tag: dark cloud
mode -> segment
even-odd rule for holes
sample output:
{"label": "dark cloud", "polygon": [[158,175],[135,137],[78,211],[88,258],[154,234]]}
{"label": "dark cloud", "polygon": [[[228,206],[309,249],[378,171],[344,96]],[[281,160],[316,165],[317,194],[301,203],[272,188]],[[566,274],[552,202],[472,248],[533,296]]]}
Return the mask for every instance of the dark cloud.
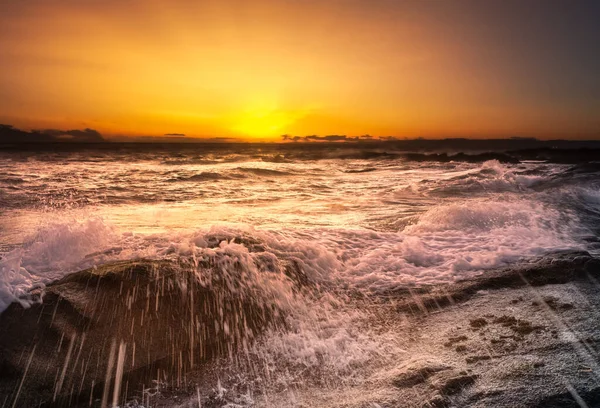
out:
{"label": "dark cloud", "polygon": [[7,143],[15,144],[24,143],[43,143],[66,142],[76,142],[91,143],[104,142],[105,140],[99,132],[93,129],[87,128],[82,130],[78,129],[68,130],[48,129],[29,132],[17,129],[10,125],[0,125],[0,143]]}
{"label": "dark cloud", "polygon": [[66,131],[54,129],[48,129],[40,131],[41,134],[50,136],[51,137],[58,141],[62,140],[66,141],[83,142],[103,142],[104,139],[100,133],[93,129],[87,128],[83,130],[73,129],[75,130],[66,130]]}
{"label": "dark cloud", "polygon": [[300,136],[283,135],[281,137],[283,141],[304,142],[353,142],[364,141],[377,140],[372,136],[366,135],[351,137],[344,135],[332,135],[320,136],[316,135]]}
{"label": "dark cloud", "polygon": [[109,141],[115,143],[165,143],[169,144],[176,143],[188,144],[209,143],[227,143],[240,142],[240,140],[238,139],[226,137],[193,137],[182,134],[166,134],[162,136],[119,136],[111,137]]}
{"label": "dark cloud", "polygon": [[306,136],[305,138],[306,140],[319,141],[345,141],[350,139],[347,136],[343,135],[336,135],[320,136],[316,136],[312,135],[314,136]]}

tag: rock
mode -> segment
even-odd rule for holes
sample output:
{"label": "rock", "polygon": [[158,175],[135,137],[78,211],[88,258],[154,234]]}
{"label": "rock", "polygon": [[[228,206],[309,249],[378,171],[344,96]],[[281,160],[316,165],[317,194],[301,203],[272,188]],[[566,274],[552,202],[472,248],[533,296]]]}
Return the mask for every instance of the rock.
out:
{"label": "rock", "polygon": [[434,397],[429,400],[424,404],[423,403],[423,408],[445,408],[449,406],[450,404],[447,398],[442,395],[438,394],[437,393]]}
{"label": "rock", "polygon": [[578,398],[580,398],[584,401],[585,405],[583,405],[573,396],[572,392],[566,391],[566,392],[549,396],[543,399],[538,403],[533,406],[533,408],[578,408],[583,406],[594,407],[600,406],[600,386],[589,390],[578,391]]}
{"label": "rock", "polygon": [[[112,400],[112,389],[122,381],[130,395],[157,378],[178,385],[184,385],[186,374],[204,362],[218,356],[227,356],[239,347],[249,343],[266,328],[283,323],[284,311],[279,305],[278,293],[269,292],[268,285],[262,285],[239,265],[231,264],[227,275],[214,268],[211,259],[198,263],[154,261],[122,262],[74,273],[48,286],[41,302],[26,309],[16,302],[0,315],[0,395],[10,395],[9,406],[26,407],[52,402],[53,406],[74,406],[79,402],[87,404],[90,398],[106,400],[108,394]],[[24,377],[20,394],[16,396],[14,391]],[[242,287],[239,282],[249,282],[253,284]],[[235,277],[239,274],[245,274],[242,280]],[[276,278],[288,280],[285,276]]]}
{"label": "rock", "polygon": [[404,372],[397,376],[393,381],[393,385],[399,388],[408,388],[425,382],[433,374],[449,369],[449,367],[444,365],[426,363],[418,362],[406,368]]}
{"label": "rock", "polygon": [[454,344],[469,340],[468,339],[468,337],[461,335],[462,336],[449,337],[447,342],[443,345],[446,347],[452,347]]}
{"label": "rock", "polygon": [[448,373],[431,380],[433,386],[440,391],[443,395],[451,395],[456,394],[461,391],[468,386],[472,385],[475,381],[477,377],[474,375],[447,375],[450,374],[456,374],[454,373]]}
{"label": "rock", "polygon": [[[430,310],[434,310],[466,301],[483,291],[530,286],[538,286],[562,284],[577,280],[589,280],[590,276],[595,279],[600,279],[600,259],[593,258],[587,251],[559,251],[511,268],[493,271],[488,271],[480,276],[460,281],[451,285],[423,287],[412,290],[417,295],[418,302],[411,296],[407,296],[396,306],[399,311],[414,313],[426,313]],[[401,290],[396,295],[405,295]]]}
{"label": "rock", "polygon": [[471,364],[481,361],[488,360],[492,359],[491,358],[491,356],[487,355],[479,355],[477,356],[470,356],[466,358],[466,363]]}
{"label": "rock", "polygon": [[600,275],[600,259],[596,258],[592,258],[594,259],[590,259],[585,263],[584,267],[584,271],[589,274],[595,277],[599,277],[597,276]]}
{"label": "rock", "polygon": [[470,326],[475,329],[478,329],[483,327],[487,325],[489,323],[483,318],[478,318],[476,319],[470,320]]}
{"label": "rock", "polygon": [[574,308],[574,305],[570,303],[563,303],[559,301],[561,300],[557,298],[552,296],[547,296],[543,298],[543,299],[547,306],[556,311],[565,310],[569,310]]}
{"label": "rock", "polygon": [[494,323],[502,325],[504,327],[509,328],[519,335],[524,336],[536,331],[542,330],[544,328],[540,326],[534,326],[529,322],[524,320],[518,319],[512,316],[503,315],[494,320]]}

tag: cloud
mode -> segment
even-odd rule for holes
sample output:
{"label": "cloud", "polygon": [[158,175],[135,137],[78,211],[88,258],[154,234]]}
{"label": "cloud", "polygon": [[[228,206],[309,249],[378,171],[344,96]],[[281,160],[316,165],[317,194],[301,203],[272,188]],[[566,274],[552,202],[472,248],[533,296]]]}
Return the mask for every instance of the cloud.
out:
{"label": "cloud", "polygon": [[103,142],[104,139],[100,133],[93,129],[87,128],[83,130],[76,129],[70,130],[66,130],[48,129],[40,131],[41,134],[48,136],[58,141],[64,140],[64,141],[87,142]]}
{"label": "cloud", "polygon": [[0,125],[0,141],[4,143],[42,143],[65,142],[83,142],[87,143],[96,142],[104,142],[105,140],[99,132],[93,129],[87,128],[82,130],[78,129],[68,130],[48,129],[29,132],[17,129],[10,125]]}
{"label": "cloud", "polygon": [[283,135],[281,137],[283,141],[304,142],[353,142],[364,141],[377,140],[372,136],[366,135],[351,137],[344,135],[332,135],[320,136],[316,135],[300,136]]}
{"label": "cloud", "polygon": [[197,137],[187,136],[183,134],[165,134],[162,136],[120,136],[112,137],[107,141],[118,143],[166,143],[170,144],[175,143],[189,144],[200,143],[227,143],[240,142],[240,139],[228,137]]}

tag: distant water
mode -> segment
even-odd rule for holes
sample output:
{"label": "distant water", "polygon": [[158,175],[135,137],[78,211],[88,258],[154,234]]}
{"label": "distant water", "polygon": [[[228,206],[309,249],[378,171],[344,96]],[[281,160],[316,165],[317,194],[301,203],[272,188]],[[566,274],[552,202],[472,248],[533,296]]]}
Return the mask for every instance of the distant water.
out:
{"label": "distant water", "polygon": [[[251,270],[276,269],[281,262],[295,262],[310,279],[338,293],[348,291],[374,297],[406,286],[450,282],[563,249],[583,249],[598,253],[600,225],[600,166],[593,163],[561,164],[540,160],[523,160],[507,155],[440,156],[393,154],[385,150],[308,146],[197,146],[116,146],[111,148],[34,152],[0,151],[0,311],[35,286],[43,285],[77,270],[118,260],[221,256],[236,260]],[[296,329],[270,342],[270,350],[306,364],[331,364],[337,375],[377,354],[383,345],[352,331],[350,322],[360,318],[360,311],[347,309],[341,317],[325,307],[332,299],[306,303],[303,313],[311,322],[298,318]],[[248,251],[248,242],[258,243],[260,250]],[[317,326],[320,318],[328,327]]]}
{"label": "distant water", "polygon": [[204,235],[219,233],[228,238],[243,234],[264,241],[276,257],[300,257],[306,269],[326,280],[368,292],[386,291],[403,285],[447,282],[559,249],[598,249],[595,237],[600,227],[600,186],[599,167],[592,164],[556,164],[539,160],[508,164],[486,159],[486,155],[473,156],[472,162],[432,159],[437,156],[420,155],[419,160],[389,151],[311,146],[196,146],[115,147],[111,148],[36,152],[0,152],[0,248],[2,252],[0,286],[0,310],[35,283],[46,283],[77,270],[110,261],[142,257],[159,258],[202,250]]}

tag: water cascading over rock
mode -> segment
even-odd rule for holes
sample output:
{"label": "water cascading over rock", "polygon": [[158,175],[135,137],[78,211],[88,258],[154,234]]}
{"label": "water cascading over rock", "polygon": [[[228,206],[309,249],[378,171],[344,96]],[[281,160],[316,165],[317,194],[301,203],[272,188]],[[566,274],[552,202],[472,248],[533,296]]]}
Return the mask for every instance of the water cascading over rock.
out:
{"label": "water cascading over rock", "polygon": [[0,388],[12,406],[31,406],[43,402],[60,407],[90,401],[103,406],[124,401],[126,397],[157,380],[180,386],[186,383],[186,374],[215,357],[236,357],[238,350],[247,349],[257,335],[267,328],[283,324],[294,282],[287,276],[299,277],[298,268],[291,264],[258,266],[247,259],[214,255],[201,258],[179,259],[175,261],[130,261],[106,265],[71,274],[47,287],[40,300],[27,309],[15,302],[0,317],[0,361],[1,367]]}

